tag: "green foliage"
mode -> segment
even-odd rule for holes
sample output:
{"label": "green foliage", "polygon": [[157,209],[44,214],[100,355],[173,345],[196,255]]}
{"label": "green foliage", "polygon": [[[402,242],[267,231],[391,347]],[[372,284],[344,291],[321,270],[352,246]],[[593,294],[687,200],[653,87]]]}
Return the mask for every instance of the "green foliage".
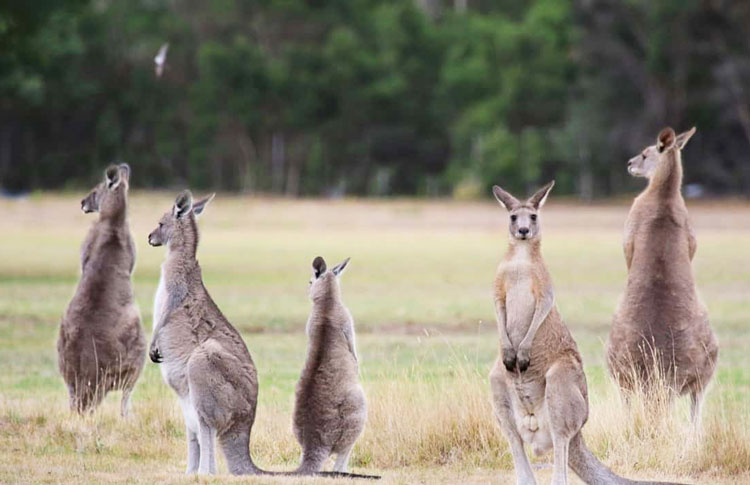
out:
{"label": "green foliage", "polygon": [[[697,122],[704,163],[686,167],[687,182],[699,180],[714,190],[741,190],[750,186],[750,173],[741,165],[750,139],[750,104],[743,90],[750,77],[750,48],[745,33],[750,22],[750,12],[735,1],[718,6],[694,2],[600,2],[594,5],[552,0],[521,2],[468,0],[468,10],[456,11],[447,1],[360,0],[175,3],[163,1],[108,2],[66,1],[11,2],[0,7],[0,185],[9,191],[88,184],[111,159],[124,159],[134,167],[137,186],[180,186],[309,195],[332,194],[448,194],[454,192],[484,194],[494,182],[522,192],[554,177],[561,192],[576,192],[587,198],[633,188],[623,162],[651,141],[660,127],[670,124],[681,130]],[[163,42],[171,43],[163,77],[155,77],[153,57]]]}

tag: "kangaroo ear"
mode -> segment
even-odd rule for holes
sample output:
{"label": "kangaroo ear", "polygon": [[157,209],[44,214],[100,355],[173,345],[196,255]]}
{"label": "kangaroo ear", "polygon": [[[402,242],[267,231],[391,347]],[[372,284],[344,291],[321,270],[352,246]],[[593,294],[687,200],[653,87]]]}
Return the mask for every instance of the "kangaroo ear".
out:
{"label": "kangaroo ear", "polygon": [[312,263],[314,278],[318,278],[325,272],[327,268],[326,264],[324,260],[321,256],[317,256]]}
{"label": "kangaroo ear", "polygon": [[121,180],[121,175],[118,166],[114,165],[110,165],[105,171],[105,180],[107,188],[111,189],[115,189],[120,184]]}
{"label": "kangaroo ear", "polygon": [[493,193],[498,202],[505,208],[510,211],[519,206],[520,204],[519,200],[509,193],[497,185],[493,186]]}
{"label": "kangaroo ear", "polygon": [[678,149],[682,150],[689,140],[694,134],[696,131],[696,127],[692,127],[691,129],[676,136],[676,140],[675,143]]}
{"label": "kangaroo ear", "polygon": [[125,179],[129,181],[129,178],[131,173],[131,169],[128,163],[122,163],[118,165],[119,171],[120,169],[121,174]]}
{"label": "kangaroo ear", "polygon": [[192,209],[196,217],[201,215],[205,208],[214,198],[216,194],[214,193],[209,196],[205,198],[193,203]]}
{"label": "kangaroo ear", "polygon": [[673,147],[675,144],[676,135],[673,129],[669,127],[662,130],[659,134],[657,140],[657,150],[661,153]]}
{"label": "kangaroo ear", "polygon": [[333,268],[332,271],[336,276],[338,276],[343,273],[348,264],[350,260],[350,258],[346,258],[345,260]]}
{"label": "kangaroo ear", "polygon": [[188,189],[179,194],[175,201],[173,209],[173,213],[174,217],[178,219],[183,217],[187,214],[189,214],[192,209],[193,203],[193,198],[191,193]]}
{"label": "kangaroo ear", "polygon": [[551,190],[555,184],[554,179],[536,192],[529,198],[528,203],[536,209],[540,209],[544,204]]}

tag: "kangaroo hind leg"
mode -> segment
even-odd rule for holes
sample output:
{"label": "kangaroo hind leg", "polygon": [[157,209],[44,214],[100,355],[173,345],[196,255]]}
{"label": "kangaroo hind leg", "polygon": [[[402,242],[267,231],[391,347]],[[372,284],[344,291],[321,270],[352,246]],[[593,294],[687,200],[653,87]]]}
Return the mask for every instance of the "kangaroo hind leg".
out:
{"label": "kangaroo hind leg", "polygon": [[547,410],[550,431],[554,447],[553,485],[567,485],[568,481],[567,477],[569,445],[571,438],[579,432],[588,417],[588,404],[581,390],[581,384],[585,385],[585,379],[579,366],[571,362],[558,362],[553,365],[546,374],[545,403]]}
{"label": "kangaroo hind leg", "polygon": [[509,444],[512,455],[517,481],[517,485],[537,485],[528,459],[526,454],[521,436],[516,426],[515,419],[508,387],[501,373],[505,371],[505,368],[500,369],[496,366],[490,378],[493,397],[493,408],[501,430]]}
{"label": "kangaroo hind leg", "polygon": [[347,472],[347,468],[348,464],[354,445],[352,444],[348,449],[338,453],[334,464],[333,471],[343,473]]}

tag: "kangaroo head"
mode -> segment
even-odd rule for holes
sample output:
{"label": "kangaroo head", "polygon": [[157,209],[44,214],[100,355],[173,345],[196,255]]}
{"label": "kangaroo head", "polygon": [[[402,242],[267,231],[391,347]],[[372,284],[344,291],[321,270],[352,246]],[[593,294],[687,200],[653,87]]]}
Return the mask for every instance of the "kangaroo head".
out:
{"label": "kangaroo head", "polygon": [[123,163],[119,165],[110,165],[105,171],[104,176],[104,180],[95,186],[81,202],[81,208],[84,213],[99,212],[103,218],[121,213],[127,207],[127,195],[129,184],[130,169],[129,165]]}
{"label": "kangaroo head", "polygon": [[497,185],[493,186],[493,192],[496,198],[501,205],[508,210],[510,216],[509,227],[509,231],[512,238],[516,240],[531,240],[539,237],[541,229],[540,225],[539,214],[541,208],[544,204],[548,195],[555,183],[553,180],[533,194],[529,199],[522,203],[511,194]]}
{"label": "kangaroo head", "polygon": [[660,132],[657,138],[656,144],[646,147],[638,156],[631,158],[628,162],[628,172],[635,177],[642,177],[650,179],[659,165],[663,155],[672,150],[682,150],[697,129],[694,127],[687,131],[677,135],[672,128],[667,127]]}
{"label": "kangaroo head", "polygon": [[333,295],[337,294],[339,290],[339,283],[338,278],[344,271],[348,264],[350,258],[347,258],[342,262],[330,270],[327,269],[327,265],[322,257],[318,256],[314,260],[312,264],[313,272],[310,282],[310,288],[309,290],[310,298],[314,301]]}
{"label": "kangaroo head", "polygon": [[171,211],[166,212],[161,218],[156,228],[148,235],[148,241],[151,246],[159,246],[166,245],[169,247],[175,243],[181,243],[189,238],[197,244],[197,227],[195,223],[196,218],[202,214],[206,206],[214,199],[215,193],[194,203],[192,194],[189,190],[185,190],[177,196]]}

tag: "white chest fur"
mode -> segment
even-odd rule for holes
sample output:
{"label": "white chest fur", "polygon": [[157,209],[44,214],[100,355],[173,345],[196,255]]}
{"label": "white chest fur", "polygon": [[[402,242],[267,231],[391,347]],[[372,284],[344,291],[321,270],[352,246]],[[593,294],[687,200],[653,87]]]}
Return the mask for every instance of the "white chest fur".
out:
{"label": "white chest fur", "polygon": [[527,249],[520,247],[515,250],[512,260],[503,263],[502,272],[506,291],[505,296],[506,328],[512,344],[517,347],[525,335],[531,323],[536,305],[536,300],[532,292],[533,281],[532,276],[532,260]]}
{"label": "white chest fur", "polygon": [[160,278],[154,300],[153,313],[153,325],[152,330],[155,331],[164,316],[167,305],[167,295],[164,264],[162,265]]}

